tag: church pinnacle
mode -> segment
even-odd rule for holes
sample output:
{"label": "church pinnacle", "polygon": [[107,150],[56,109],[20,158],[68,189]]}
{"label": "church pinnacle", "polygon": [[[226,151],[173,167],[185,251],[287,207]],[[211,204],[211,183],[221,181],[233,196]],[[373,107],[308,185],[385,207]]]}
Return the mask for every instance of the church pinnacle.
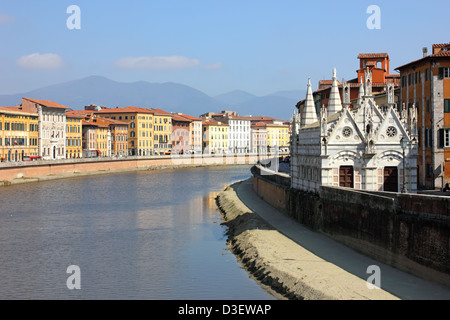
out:
{"label": "church pinnacle", "polygon": [[310,77],[308,80],[307,91],[306,100],[301,117],[301,127],[314,123],[318,121],[315,105],[313,96],[312,91]]}
{"label": "church pinnacle", "polygon": [[336,70],[334,67],[333,72],[333,74],[332,85],[329,99],[327,109],[327,115],[330,116],[342,110],[342,105],[340,96],[338,88],[338,83],[336,75]]}

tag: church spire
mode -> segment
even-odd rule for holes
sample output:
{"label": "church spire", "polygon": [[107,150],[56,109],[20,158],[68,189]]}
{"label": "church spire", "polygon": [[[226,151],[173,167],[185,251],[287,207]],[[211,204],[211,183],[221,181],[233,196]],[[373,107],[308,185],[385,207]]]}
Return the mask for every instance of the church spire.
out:
{"label": "church spire", "polygon": [[342,105],[340,96],[338,88],[338,83],[336,75],[336,70],[334,67],[333,72],[333,80],[329,99],[327,108],[327,112],[328,116],[329,116],[338,112],[342,109]]}
{"label": "church spire", "polygon": [[313,97],[310,78],[308,80],[307,90],[306,101],[303,110],[301,118],[301,127],[314,123],[318,121],[315,105]]}

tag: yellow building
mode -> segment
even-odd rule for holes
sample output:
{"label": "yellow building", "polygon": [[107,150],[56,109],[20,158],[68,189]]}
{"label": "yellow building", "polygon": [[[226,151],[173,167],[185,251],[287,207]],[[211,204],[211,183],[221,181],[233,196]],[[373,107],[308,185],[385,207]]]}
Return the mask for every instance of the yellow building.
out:
{"label": "yellow building", "polygon": [[162,155],[172,151],[172,144],[171,140],[172,132],[172,114],[160,109],[151,108],[150,110],[154,115],[153,127],[154,133],[154,153],[158,155]]}
{"label": "yellow building", "polygon": [[278,147],[278,152],[289,152],[290,137],[289,130],[289,125],[272,124],[266,123],[267,135],[267,142],[270,148],[274,151],[274,148]]}
{"label": "yellow building", "polygon": [[66,114],[66,159],[73,158],[82,158],[82,121],[85,117],[72,111],[68,111]]}
{"label": "yellow building", "polygon": [[202,121],[203,137],[203,153],[209,153],[220,154],[228,151],[229,145],[228,146],[229,130],[229,126],[226,124],[216,120],[210,119],[206,119]]}
{"label": "yellow building", "polygon": [[99,157],[110,157],[111,155],[111,134],[109,128],[109,126],[101,122],[100,123],[96,123],[96,119],[92,120],[97,124],[96,131],[96,146],[97,152]]}
{"label": "yellow building", "polygon": [[146,156],[154,154],[154,146],[153,142],[154,132],[153,130],[154,112],[144,108],[135,107],[113,108],[102,108],[98,107],[95,111],[96,116],[120,121],[128,124],[128,154],[132,156]]}
{"label": "yellow building", "polygon": [[37,156],[38,154],[39,133],[38,128],[38,113],[26,112],[17,107],[0,107],[0,161],[20,161],[29,160],[31,156]]}

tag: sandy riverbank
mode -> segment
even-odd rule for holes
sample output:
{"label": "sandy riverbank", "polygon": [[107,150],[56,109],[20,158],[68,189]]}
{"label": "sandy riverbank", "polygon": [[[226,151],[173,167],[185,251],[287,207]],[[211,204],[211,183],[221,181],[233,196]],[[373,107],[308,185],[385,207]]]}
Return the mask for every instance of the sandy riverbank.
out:
{"label": "sandy riverbank", "polygon": [[216,200],[218,205],[224,216],[224,223],[228,228],[228,237],[231,250],[240,260],[246,269],[259,281],[288,299],[323,300],[399,300],[395,296],[381,289],[368,289],[366,281],[353,275],[338,267],[320,258],[308,251],[275,229],[244,204],[239,198],[235,189],[242,181],[228,187],[219,194]]}

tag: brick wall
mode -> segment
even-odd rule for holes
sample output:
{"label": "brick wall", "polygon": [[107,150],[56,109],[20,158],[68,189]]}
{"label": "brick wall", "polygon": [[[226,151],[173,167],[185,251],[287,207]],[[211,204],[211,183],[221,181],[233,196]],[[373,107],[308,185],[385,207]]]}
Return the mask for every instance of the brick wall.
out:
{"label": "brick wall", "polygon": [[[266,177],[260,176],[253,170],[255,190],[261,193],[265,201],[280,207],[280,187],[285,193],[285,200],[283,211],[289,216],[313,230],[324,234],[350,247],[379,261],[429,280],[450,286],[450,199],[445,197],[437,197],[413,194],[402,194],[383,192],[370,192],[334,187],[321,187],[319,193],[307,192],[290,188],[274,182],[275,178],[271,181]],[[261,188],[262,181],[265,187]]]}

